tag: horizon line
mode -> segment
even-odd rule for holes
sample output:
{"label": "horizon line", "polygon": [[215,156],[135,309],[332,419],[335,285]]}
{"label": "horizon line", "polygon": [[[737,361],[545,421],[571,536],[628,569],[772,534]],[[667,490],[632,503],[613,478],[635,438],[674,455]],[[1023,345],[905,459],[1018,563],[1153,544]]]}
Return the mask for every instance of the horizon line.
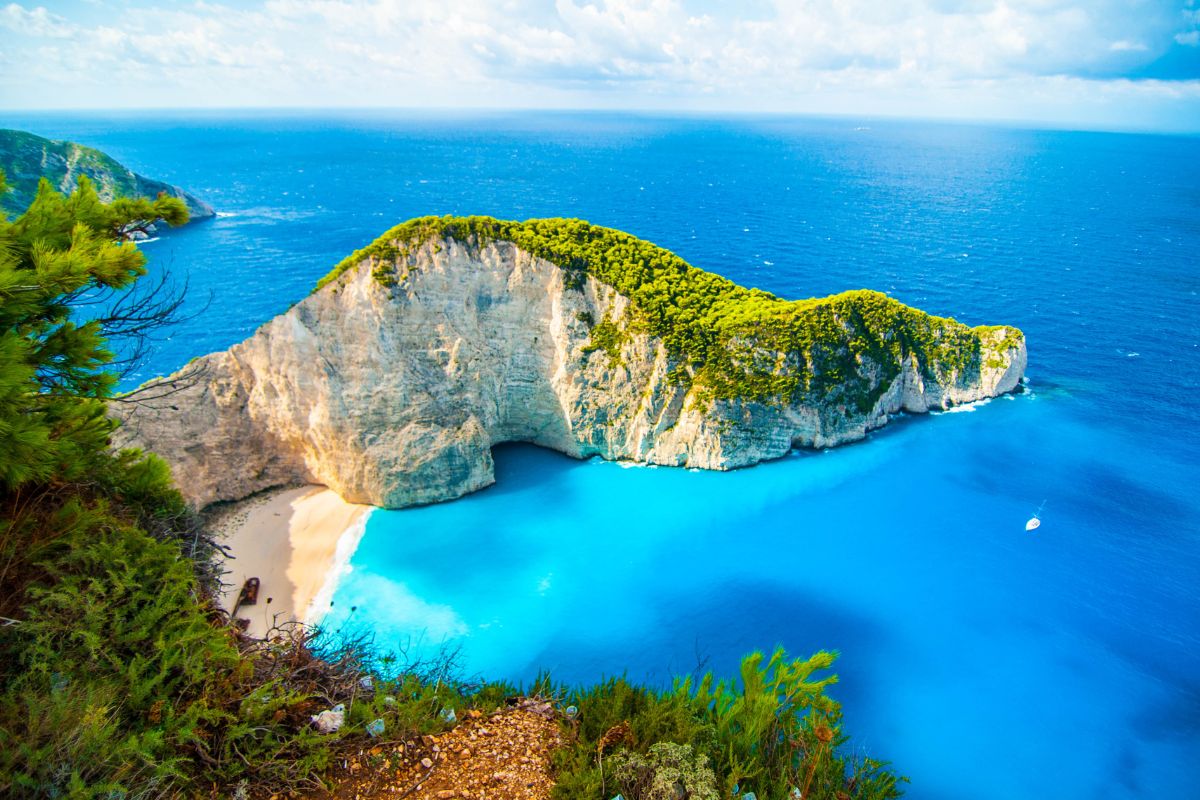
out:
{"label": "horizon line", "polygon": [[1193,128],[1116,126],[1012,117],[969,117],[816,111],[681,109],[578,107],[423,106],[344,105],[336,106],[156,106],[113,108],[85,107],[0,108],[0,121],[7,115],[62,115],[75,114],[88,116],[153,115],[226,115],[249,114],[268,116],[272,114],[289,115],[414,113],[444,116],[558,114],[633,116],[668,119],[676,118],[713,119],[729,118],[820,119],[926,123],[978,127],[995,127],[1019,130],[1169,136],[1192,138],[1200,137],[1200,124]]}

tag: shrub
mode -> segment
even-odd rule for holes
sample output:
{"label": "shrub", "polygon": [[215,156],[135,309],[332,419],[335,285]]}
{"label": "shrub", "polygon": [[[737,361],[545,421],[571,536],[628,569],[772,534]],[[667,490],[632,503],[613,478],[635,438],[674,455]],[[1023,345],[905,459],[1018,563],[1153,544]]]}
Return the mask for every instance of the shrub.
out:
{"label": "shrub", "polygon": [[[510,689],[501,685],[463,686],[445,661],[416,666],[372,651],[367,642],[340,640],[336,635],[291,624],[275,631],[267,642],[240,637],[208,603],[177,540],[157,541],[128,520],[137,516],[115,498],[93,497],[81,486],[68,486],[41,495],[23,511],[5,504],[3,519],[22,540],[42,543],[28,572],[36,576],[22,589],[23,601],[13,613],[18,622],[0,631],[0,797],[173,797],[225,792],[241,782],[269,793],[316,786],[341,749],[364,735],[366,724],[383,718],[388,741],[444,731],[448,725],[444,711],[500,702]],[[114,485],[141,485],[143,499],[165,489],[149,476],[165,474],[125,454],[113,459]],[[321,735],[309,725],[310,716],[339,702],[346,706],[346,726],[334,735]]]}
{"label": "shrub", "polygon": [[692,746],[661,742],[651,746],[646,754],[623,750],[608,760],[613,782],[628,800],[719,800],[715,776],[705,755],[695,753]]}
{"label": "shrub", "polygon": [[612,362],[619,362],[621,350],[627,337],[625,332],[607,318],[606,318],[592,328],[590,342],[582,348],[584,353],[589,353],[599,350],[603,351]]}
{"label": "shrub", "polygon": [[[613,786],[630,779],[637,789],[653,784],[653,764],[662,763],[665,777],[689,763],[698,769],[699,761],[682,762],[683,751],[653,748],[664,743],[690,747],[695,758],[711,766],[720,796],[730,797],[736,789],[756,792],[760,798],[785,798],[800,790],[805,798],[880,800],[899,797],[901,782],[882,761],[852,759],[841,751],[848,738],[842,733],[840,707],[824,691],[837,677],[826,673],[836,656],[823,651],[807,659],[790,659],[779,649],[765,663],[762,653],[754,653],[743,659],[739,680],[716,680],[710,672],[697,682],[682,678],[669,690],[658,691],[615,678],[591,687],[570,690],[556,689],[544,678],[535,690],[557,695],[563,703],[578,706],[578,718],[573,724],[574,744],[556,755],[557,783],[554,796],[563,800],[608,800]],[[618,777],[614,764],[623,768]]]}

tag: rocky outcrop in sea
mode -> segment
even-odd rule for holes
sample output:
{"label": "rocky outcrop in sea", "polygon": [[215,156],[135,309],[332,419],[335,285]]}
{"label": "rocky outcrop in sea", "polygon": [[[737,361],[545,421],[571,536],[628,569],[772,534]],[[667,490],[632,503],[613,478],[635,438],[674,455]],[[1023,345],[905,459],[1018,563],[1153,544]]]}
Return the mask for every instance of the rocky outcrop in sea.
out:
{"label": "rocky outcrop in sea", "polygon": [[[564,266],[505,239],[436,234],[355,255],[321,288],[232,348],[199,359],[203,378],[178,393],[141,405],[118,405],[118,445],[143,447],[166,458],[183,493],[195,505],[238,499],[272,486],[302,482],[325,484],[349,501],[394,508],[448,500],[493,483],[492,447],[502,442],[529,442],[573,456],[720,470],[748,466],[802,448],[822,448],[860,439],[898,413],[947,408],[1015,390],[1027,364],[1024,336],[1012,327],[974,328],[929,316],[872,291],[801,302],[786,339],[768,334],[769,321],[740,327],[708,347],[707,363],[672,348],[670,322],[649,323],[638,302],[576,263]],[[684,266],[669,274],[696,278],[767,305],[772,321],[792,304]],[[739,370],[736,382],[711,377],[718,346],[724,371]],[[820,337],[798,328],[825,319]],[[778,350],[780,341],[808,343]]]}

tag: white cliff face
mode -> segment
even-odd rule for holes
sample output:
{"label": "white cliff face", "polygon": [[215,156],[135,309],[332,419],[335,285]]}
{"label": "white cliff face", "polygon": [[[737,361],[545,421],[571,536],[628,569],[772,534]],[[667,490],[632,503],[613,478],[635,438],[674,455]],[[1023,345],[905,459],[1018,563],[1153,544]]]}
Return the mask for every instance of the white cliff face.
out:
{"label": "white cliff face", "polygon": [[[617,360],[600,350],[586,352],[594,321],[623,319],[629,299],[589,277],[581,290],[566,286],[561,268],[500,241],[475,250],[449,239],[425,243],[410,256],[394,287],[381,286],[366,263],[268,323],[243,343],[199,360],[206,373],[197,385],[142,407],[116,409],[124,418],[116,444],[143,447],[166,458],[185,497],[197,506],[240,498],[275,485],[303,482],[325,484],[349,501],[396,508],[458,497],[493,483],[492,445],[512,441],[532,442],[571,455],[715,469],[739,467],[782,456],[795,446],[822,447],[861,438],[899,411],[922,412],[1012,391],[1026,368],[1024,340],[1008,351],[985,350],[984,365],[975,377],[931,383],[911,356],[868,415],[802,402],[705,401],[701,393],[667,377],[671,362],[661,341],[644,334],[628,333]],[[998,329],[990,346],[999,347],[1006,330]]]}

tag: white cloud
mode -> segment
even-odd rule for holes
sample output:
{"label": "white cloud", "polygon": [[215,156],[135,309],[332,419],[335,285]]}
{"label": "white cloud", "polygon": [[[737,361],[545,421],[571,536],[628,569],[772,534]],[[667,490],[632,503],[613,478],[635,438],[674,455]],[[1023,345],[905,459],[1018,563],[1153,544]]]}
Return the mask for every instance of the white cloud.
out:
{"label": "white cloud", "polygon": [[0,10],[0,25],[20,35],[35,37],[65,38],[75,35],[76,30],[66,19],[50,12],[44,7],[27,9],[15,3],[11,3]]}
{"label": "white cloud", "polygon": [[[1007,97],[1005,87],[1089,90],[1152,61],[1174,45],[1197,45],[1199,12],[1180,8],[1176,0],[894,0],[762,0],[749,12],[695,0],[271,0],[256,4],[201,2],[124,7],[121,24],[89,25],[40,8],[9,4],[0,13],[0,23],[15,33],[5,45],[0,87],[28,103],[76,104],[88,86],[107,85],[148,105],[403,105],[602,106],[870,112],[903,95],[915,104],[914,113],[938,113],[947,98],[981,91]],[[1131,81],[1122,93],[1165,99],[1147,83]],[[23,84],[40,87],[21,96]]]}

